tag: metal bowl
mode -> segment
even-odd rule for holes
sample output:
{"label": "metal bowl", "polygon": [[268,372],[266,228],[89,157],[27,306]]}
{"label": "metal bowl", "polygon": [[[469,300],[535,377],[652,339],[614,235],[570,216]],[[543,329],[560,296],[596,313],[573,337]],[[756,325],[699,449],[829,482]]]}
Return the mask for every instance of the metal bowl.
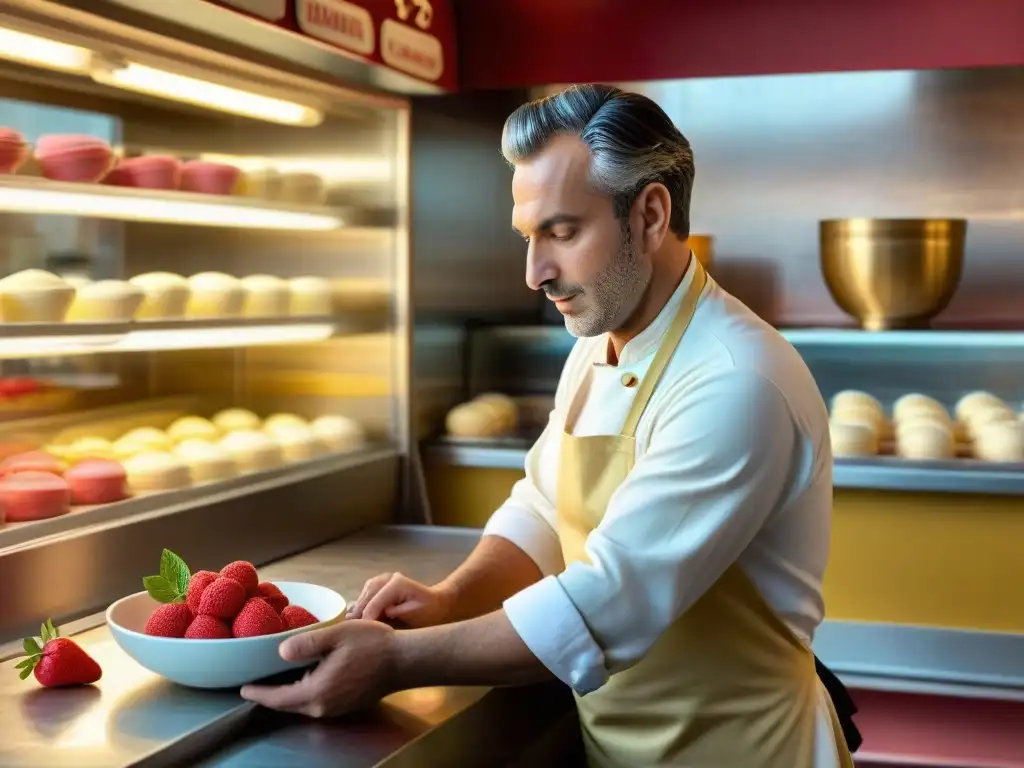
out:
{"label": "metal bowl", "polygon": [[845,219],[825,221],[819,223],[821,269],[830,294],[839,307],[858,320],[863,329],[873,330],[926,328],[932,318],[947,307],[958,286],[962,272],[967,222],[961,219]]}

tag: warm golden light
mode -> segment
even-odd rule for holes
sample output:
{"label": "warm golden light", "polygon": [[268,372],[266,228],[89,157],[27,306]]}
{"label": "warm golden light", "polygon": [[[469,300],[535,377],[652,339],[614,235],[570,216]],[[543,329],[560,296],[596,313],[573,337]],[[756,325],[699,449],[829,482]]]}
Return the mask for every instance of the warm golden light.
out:
{"label": "warm golden light", "polygon": [[286,156],[250,156],[203,153],[200,158],[205,161],[223,163],[236,166],[247,172],[255,172],[272,169],[280,173],[306,172],[316,174],[329,184],[362,183],[383,183],[391,181],[395,174],[394,164],[389,157],[382,157]]}
{"label": "warm golden light", "polygon": [[92,78],[100,83],[148,95],[165,98],[205,108],[272,122],[292,125],[313,126],[322,122],[323,116],[320,111],[304,105],[169,72],[136,63],[129,63],[124,66],[96,66],[91,72]]}
{"label": "warm golden light", "polygon": [[335,326],[330,322],[286,323],[277,324],[270,321],[262,325],[252,325],[212,327],[146,329],[138,326],[125,332],[107,334],[73,335],[74,324],[68,324],[66,332],[47,335],[2,336],[4,327],[0,326],[0,359],[18,359],[83,355],[84,354],[249,347],[283,344],[310,343],[329,339],[335,333]]}
{"label": "warm golden light", "polygon": [[310,324],[280,325],[271,324],[255,326],[195,329],[133,330],[116,344],[116,351],[156,351],[264,346],[277,344],[306,343],[326,340],[334,334],[334,325],[329,323],[308,323]]}
{"label": "warm golden light", "polygon": [[80,73],[84,74],[90,70],[93,53],[87,49],[28,34],[5,28],[0,28],[0,57],[17,62],[50,69]]}
{"label": "warm golden light", "polygon": [[229,197],[206,199],[202,196],[175,192],[155,192],[101,185],[81,185],[18,177],[0,178],[0,211],[36,214],[60,214],[110,219],[242,228],[327,231],[344,225],[339,217],[329,213],[315,213],[271,207],[244,199]]}

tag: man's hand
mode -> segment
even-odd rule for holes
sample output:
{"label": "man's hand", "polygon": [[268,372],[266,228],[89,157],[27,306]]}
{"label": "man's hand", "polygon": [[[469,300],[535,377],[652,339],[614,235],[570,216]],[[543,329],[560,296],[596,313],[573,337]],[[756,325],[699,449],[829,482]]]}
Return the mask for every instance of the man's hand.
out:
{"label": "man's hand", "polygon": [[297,713],[316,718],[340,715],[372,705],[395,690],[392,672],[394,629],[377,622],[348,619],[336,625],[294,636],[281,644],[280,653],[285,660],[296,661],[322,659],[318,666],[294,684],[279,686],[246,685],[241,690],[241,697],[272,709]]}
{"label": "man's hand", "polygon": [[387,695],[401,690],[444,685],[519,685],[550,679],[551,674],[523,642],[502,610],[472,620],[423,629],[396,630],[377,622],[348,619],[337,625],[295,636],[282,643],[280,651],[282,657],[290,661],[322,659],[317,667],[297,683],[281,686],[244,686],[240,692],[244,698],[272,709],[304,714],[316,718],[343,714],[372,705]]}
{"label": "man's hand", "polygon": [[367,581],[359,597],[348,611],[348,618],[375,621],[397,620],[410,627],[417,628],[440,625],[448,620],[453,598],[443,587],[431,587],[408,578],[399,573],[385,573]]}

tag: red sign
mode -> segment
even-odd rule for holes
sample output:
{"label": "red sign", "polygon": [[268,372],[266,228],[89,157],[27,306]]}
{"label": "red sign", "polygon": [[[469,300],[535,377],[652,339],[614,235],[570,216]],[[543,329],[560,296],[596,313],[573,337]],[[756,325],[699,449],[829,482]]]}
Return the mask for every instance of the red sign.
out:
{"label": "red sign", "polygon": [[306,35],[350,53],[450,91],[456,90],[458,85],[455,43],[455,17],[449,0],[295,0],[295,20],[297,28]]}
{"label": "red sign", "polygon": [[241,11],[252,16],[282,26],[291,27],[290,0],[214,0],[214,2],[232,9]]}
{"label": "red sign", "polygon": [[391,69],[449,91],[458,90],[455,21],[451,0],[211,0],[218,4],[285,28],[297,31],[348,54]]}

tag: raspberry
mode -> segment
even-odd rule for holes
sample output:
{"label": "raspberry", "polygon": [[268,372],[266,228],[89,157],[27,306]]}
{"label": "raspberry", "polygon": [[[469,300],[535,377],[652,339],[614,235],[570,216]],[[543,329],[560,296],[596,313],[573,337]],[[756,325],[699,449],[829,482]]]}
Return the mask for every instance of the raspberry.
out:
{"label": "raspberry", "polygon": [[287,629],[296,629],[318,623],[318,619],[306,609],[296,605],[289,605],[281,612],[281,617]]}
{"label": "raspberry", "polygon": [[207,615],[224,619],[232,619],[240,611],[246,600],[245,590],[240,583],[228,577],[220,576],[204,589],[200,600],[197,615]]}
{"label": "raspberry", "polygon": [[251,563],[244,561],[235,561],[222,568],[220,572],[220,576],[231,578],[240,583],[245,590],[247,596],[251,597],[256,595],[259,580],[257,572],[255,568]]}
{"label": "raspberry", "polygon": [[289,600],[277,586],[270,582],[262,582],[258,584],[256,596],[262,598],[267,602],[279,613],[283,611],[285,607],[289,605]]}
{"label": "raspberry", "polygon": [[231,638],[231,631],[227,623],[220,619],[207,615],[197,615],[187,629],[184,637],[190,639],[227,639]]}
{"label": "raspberry", "polygon": [[263,598],[249,598],[232,623],[232,633],[235,638],[252,637],[279,633],[285,630],[284,624],[280,616]]}
{"label": "raspberry", "polygon": [[204,570],[194,573],[189,582],[186,597],[186,603],[192,612],[197,615],[199,612],[199,604],[204,590],[218,578],[218,573]]}
{"label": "raspberry", "polygon": [[156,608],[148,619],[144,629],[145,634],[162,637],[183,638],[193,619],[193,615],[186,603],[167,603]]}

